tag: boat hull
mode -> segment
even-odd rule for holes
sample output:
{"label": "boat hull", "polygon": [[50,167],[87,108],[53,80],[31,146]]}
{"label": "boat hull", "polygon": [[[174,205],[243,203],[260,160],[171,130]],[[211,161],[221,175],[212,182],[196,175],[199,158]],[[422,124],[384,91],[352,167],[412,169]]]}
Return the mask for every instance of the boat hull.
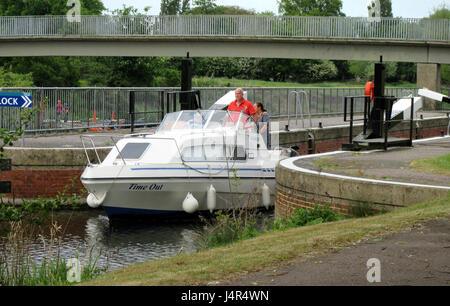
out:
{"label": "boat hull", "polygon": [[188,193],[192,194],[199,203],[198,211],[209,211],[207,200],[207,193],[212,185],[216,191],[216,204],[214,210],[250,207],[262,207],[261,188],[265,183],[269,187],[273,197],[275,182],[274,177],[261,179],[247,178],[230,179],[226,178],[191,178],[149,179],[143,178],[139,179],[91,180],[83,180],[83,183],[90,193],[98,195],[105,195],[102,205],[109,217],[141,215],[149,215],[154,216],[184,214],[183,203]]}

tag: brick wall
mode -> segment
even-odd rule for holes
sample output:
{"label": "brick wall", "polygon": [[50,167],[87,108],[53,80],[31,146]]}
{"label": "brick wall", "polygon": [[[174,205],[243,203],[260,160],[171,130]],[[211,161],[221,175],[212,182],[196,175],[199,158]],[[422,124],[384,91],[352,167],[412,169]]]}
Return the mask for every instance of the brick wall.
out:
{"label": "brick wall", "polygon": [[275,218],[288,218],[294,215],[295,209],[313,209],[316,205],[323,208],[326,204],[331,209],[341,214],[346,215],[350,214],[349,210],[351,206],[338,203],[330,197],[326,202],[323,198],[321,202],[316,200],[312,197],[309,197],[304,193],[300,191],[292,189],[277,185],[276,189],[275,210]]}
{"label": "brick wall", "polygon": [[31,199],[39,197],[44,198],[53,198],[57,196],[58,192],[62,192],[73,185],[80,195],[84,195],[86,192],[80,180],[82,170],[58,170],[48,169],[46,170],[14,170],[0,173],[0,181],[12,181],[12,193],[4,195],[8,198],[13,199]]}

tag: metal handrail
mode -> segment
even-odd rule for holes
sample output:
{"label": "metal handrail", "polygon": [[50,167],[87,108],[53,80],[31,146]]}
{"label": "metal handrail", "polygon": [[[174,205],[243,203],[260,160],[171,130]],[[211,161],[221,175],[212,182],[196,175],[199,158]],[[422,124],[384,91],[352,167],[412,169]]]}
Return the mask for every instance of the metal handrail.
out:
{"label": "metal handrail", "polygon": [[[296,96],[295,97],[295,111],[296,123],[296,127],[298,127],[298,105],[300,105],[300,114],[302,122],[302,128],[305,128],[304,115],[304,103],[306,100],[306,105],[308,105],[308,111],[307,115],[309,116],[310,128],[312,127],[312,119],[310,109],[310,104],[308,98],[308,94],[304,91],[292,91],[289,93],[288,100],[288,128],[290,125],[290,119],[291,115],[290,112],[290,103],[292,95]],[[301,99],[304,95],[305,99]]]}
{"label": "metal handrail", "polygon": [[101,164],[101,160],[99,156],[94,142],[91,136],[87,135],[80,135],[81,140],[89,165],[93,165],[92,164],[90,160],[89,155],[87,151],[87,149],[84,142],[84,139],[87,138],[91,143],[98,160],[99,164]]}
{"label": "metal handrail", "polygon": [[47,38],[58,37],[75,37],[79,38],[88,37],[159,37],[163,36],[170,37],[270,37],[344,39],[420,41],[450,41],[450,19],[386,18],[380,18],[376,20],[362,17],[312,16],[273,16],[251,15],[242,16],[220,15],[136,16],[81,16],[80,22],[70,22],[66,16],[0,16],[0,37],[4,38],[25,37],[43,37]]}
{"label": "metal handrail", "polygon": [[[83,148],[89,164],[90,167],[92,164],[90,160],[84,140],[85,138],[89,140],[90,141],[92,145],[92,149],[93,149],[100,165],[102,162],[99,156],[97,149],[93,140],[94,137],[107,137],[104,135],[80,135],[81,140]],[[121,152],[117,146],[117,144],[114,138],[114,137],[118,137],[113,135],[114,136],[109,136],[112,141],[122,160],[124,164],[126,166],[126,162]],[[120,137],[123,138],[125,137]]]}

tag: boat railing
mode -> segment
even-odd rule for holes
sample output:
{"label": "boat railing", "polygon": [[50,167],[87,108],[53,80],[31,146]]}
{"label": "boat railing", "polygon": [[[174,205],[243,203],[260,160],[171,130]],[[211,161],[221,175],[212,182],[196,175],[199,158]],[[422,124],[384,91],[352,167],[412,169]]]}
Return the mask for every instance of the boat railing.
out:
{"label": "boat railing", "polygon": [[305,104],[307,107],[307,114],[309,118],[309,124],[310,124],[309,128],[313,127],[312,126],[312,119],[310,109],[310,103],[308,94],[304,91],[292,91],[289,93],[288,102],[288,123],[286,127],[287,131],[289,128],[291,120],[291,110],[290,105],[291,99],[294,95],[295,99],[295,111],[296,127],[298,127],[298,122],[299,108],[300,110],[300,115],[302,123],[302,128],[305,128],[305,117],[304,119],[305,111]]}
{"label": "boat railing", "polygon": [[[90,157],[89,156],[89,151],[88,153],[89,148],[86,145],[86,141],[91,144],[92,148],[90,149],[93,150],[95,154],[95,156],[98,162],[98,164],[102,164],[102,160],[98,151],[100,148],[96,147],[94,139],[97,138],[106,138],[104,137],[110,138],[114,146],[119,153],[119,154],[125,166],[126,162],[117,146],[117,142],[115,138],[119,138],[115,135],[81,135],[80,137],[85,154],[88,161],[88,166],[92,166],[93,164]],[[122,138],[124,137],[119,137]]]}

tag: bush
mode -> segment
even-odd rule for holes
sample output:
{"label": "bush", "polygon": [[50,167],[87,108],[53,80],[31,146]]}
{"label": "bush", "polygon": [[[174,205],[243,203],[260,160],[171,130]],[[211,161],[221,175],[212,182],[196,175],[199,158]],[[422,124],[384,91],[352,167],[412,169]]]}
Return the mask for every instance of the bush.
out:
{"label": "bush", "polygon": [[205,233],[203,235],[203,248],[209,248],[223,246],[235,242],[256,237],[261,233],[256,230],[256,218],[254,214],[247,215],[251,217],[245,218],[241,215],[237,217],[233,217],[233,215],[220,211],[216,213],[216,217],[212,224],[207,225]]}
{"label": "bush", "polygon": [[292,217],[288,219],[281,219],[274,222],[273,229],[276,230],[285,230],[291,228],[314,225],[328,222],[332,222],[340,220],[341,216],[337,213],[329,208],[329,205],[325,205],[323,208],[317,205],[312,210],[306,209],[297,209]]}
{"label": "bush", "polygon": [[313,63],[309,65],[308,66],[306,73],[308,77],[309,80],[313,82],[318,82],[322,81],[333,80],[337,78],[338,72],[337,68],[333,62],[329,61],[322,61],[318,63]]}

